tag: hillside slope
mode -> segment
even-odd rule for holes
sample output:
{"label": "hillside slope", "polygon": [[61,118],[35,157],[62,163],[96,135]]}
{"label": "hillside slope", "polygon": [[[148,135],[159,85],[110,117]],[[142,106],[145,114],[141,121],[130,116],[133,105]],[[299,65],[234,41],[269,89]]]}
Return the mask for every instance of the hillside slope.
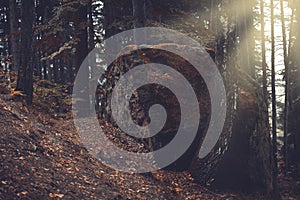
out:
{"label": "hillside slope", "polygon": [[[206,188],[196,183],[188,172],[173,172],[160,170],[156,172],[145,174],[134,174],[118,172],[104,165],[90,155],[81,143],[72,120],[70,112],[57,114],[51,112],[53,104],[45,104],[37,103],[45,100],[43,95],[36,93],[36,100],[34,106],[28,108],[21,103],[14,101],[11,94],[0,94],[0,199],[104,199],[145,199],[149,200],[176,199],[267,199],[266,197],[218,192],[213,192]],[[109,138],[120,143],[125,140],[122,132],[106,123],[102,124],[109,134]],[[298,186],[293,182],[285,181],[285,199],[297,199],[297,196],[289,195],[290,191],[297,191]],[[139,146],[131,143],[135,141],[127,141],[126,145],[130,144],[132,149]],[[120,146],[125,145],[123,142]]]}
{"label": "hillside slope", "polygon": [[[56,119],[45,113],[41,112],[33,107],[28,109],[19,102],[15,102],[11,100],[9,95],[0,95],[0,181],[0,199],[7,199],[17,198],[28,199],[46,198],[81,199],[183,199],[187,198],[194,199],[198,198],[221,199],[224,195],[215,194],[204,188],[194,183],[191,177],[188,173],[158,172],[148,175],[122,173],[111,169],[105,166],[88,154],[87,150],[82,146],[76,132],[75,128],[71,119]],[[112,132],[115,128],[109,127]]]}

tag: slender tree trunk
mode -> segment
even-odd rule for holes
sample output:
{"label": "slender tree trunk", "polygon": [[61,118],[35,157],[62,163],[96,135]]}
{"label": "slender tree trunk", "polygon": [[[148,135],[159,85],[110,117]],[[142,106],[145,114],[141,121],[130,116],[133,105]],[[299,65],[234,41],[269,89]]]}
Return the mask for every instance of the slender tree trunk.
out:
{"label": "slender tree trunk", "polygon": [[262,62],[263,80],[262,79],[263,87],[263,95],[267,109],[268,107],[268,98],[267,81],[267,71],[266,54],[265,37],[265,31],[264,6],[264,0],[260,0],[260,5],[261,19],[260,24],[261,22],[261,37],[262,55]]}
{"label": "slender tree trunk", "polygon": [[66,82],[68,81],[65,79],[67,79],[65,75],[65,65],[66,67],[64,59],[61,59],[60,57],[59,61],[60,67],[59,65],[60,69],[60,83],[62,84]]}
{"label": "slender tree trunk", "polygon": [[13,64],[13,69],[18,69],[20,66],[20,57],[19,44],[18,25],[17,9],[16,0],[9,0],[9,10],[10,30],[11,37],[10,44],[11,51]]}
{"label": "slender tree trunk", "polygon": [[240,51],[238,53],[241,58],[239,61],[240,66],[244,72],[245,72],[253,78],[255,77],[254,53],[254,46],[255,42],[254,39],[253,12],[253,0],[249,1],[243,1],[242,6],[241,8],[238,7],[237,9],[241,9],[237,20],[237,24],[239,35],[238,34],[239,40],[239,49]]}
{"label": "slender tree trunk", "polygon": [[134,24],[134,28],[137,28],[144,27],[146,23],[146,19],[145,6],[145,0],[132,0],[133,10]]}
{"label": "slender tree trunk", "polygon": [[21,63],[20,67],[18,71],[18,77],[16,90],[23,91],[26,96],[26,101],[29,105],[32,103],[33,91],[33,35],[33,29],[35,16],[34,13],[34,0],[23,0],[22,3],[22,10],[21,33]]}
{"label": "slender tree trunk", "polygon": [[58,59],[54,59],[53,62],[53,82],[57,83],[59,81],[58,78],[58,70],[59,72],[58,68],[59,70],[57,60]]}
{"label": "slender tree trunk", "polygon": [[105,31],[105,33],[104,38],[106,39],[116,34],[116,32],[115,28],[111,27],[110,27],[113,22],[115,19],[115,10],[114,10],[112,1],[104,1],[103,10],[104,19],[103,24]]}
{"label": "slender tree trunk", "polygon": [[48,69],[48,79],[49,81],[53,81],[53,67],[54,65],[52,60],[47,60],[46,63],[46,65]]}
{"label": "slender tree trunk", "polygon": [[88,30],[86,24],[87,26],[88,18],[88,10],[87,5],[80,5],[80,7],[75,14],[77,20],[76,21],[75,31],[79,34],[75,36],[79,39],[79,43],[76,46],[76,55],[75,53],[76,59],[76,72],[77,74],[80,68],[81,72],[81,82],[79,90],[80,92],[80,96],[83,97],[81,101],[77,104],[79,109],[84,112],[80,112],[86,114],[87,112],[90,108],[90,102],[88,96],[89,98],[89,66],[83,65],[81,67],[81,65],[88,54]]}
{"label": "slender tree trunk", "polygon": [[42,61],[40,60],[41,54],[42,53],[38,50],[36,51],[37,53],[37,55],[35,59],[35,63],[36,69],[35,73],[37,74],[34,74],[40,78],[38,79],[42,79],[43,78],[42,71]]}
{"label": "slender tree trunk", "polygon": [[214,14],[213,16],[214,8],[214,0],[211,0],[210,11],[210,25],[209,23],[210,27],[209,25],[211,31],[212,29],[213,31],[213,18]]}
{"label": "slender tree trunk", "polygon": [[[133,10],[134,24],[134,29],[144,27],[146,26],[146,4],[145,0],[132,0]],[[135,41],[138,45],[141,41],[145,41],[146,37],[146,34],[147,33],[143,32],[140,34],[135,33],[134,36]]]}
{"label": "slender tree trunk", "polygon": [[[45,80],[51,80],[51,75],[48,74],[52,73],[49,71],[51,71],[50,66],[50,61],[40,61],[42,62],[43,70],[43,76]],[[44,6],[43,15],[43,23],[46,24],[48,20],[49,16],[49,6],[47,5]],[[45,33],[41,33],[42,35]],[[45,3],[44,0],[43,3]],[[42,55],[45,56],[47,55]]]}
{"label": "slender tree trunk", "polygon": [[72,55],[71,56],[70,61],[67,63],[69,63],[68,70],[68,78],[69,76],[68,80],[71,82],[75,81],[74,80],[75,75],[74,74],[75,59],[74,57],[76,56]]}
{"label": "slender tree trunk", "polygon": [[79,40],[79,42],[76,47],[76,65],[77,69],[75,70],[78,70],[83,61],[87,55],[88,53],[88,34],[86,25],[87,23],[87,10],[88,12],[87,6],[82,6],[81,4],[81,6],[75,14],[75,15],[77,19],[75,23],[76,23],[75,31],[78,33],[77,37]]}
{"label": "slender tree trunk", "polygon": [[280,0],[281,19],[282,27],[283,47],[284,62],[285,70],[285,97],[284,116],[284,158],[286,170],[287,170],[289,166],[288,157],[288,145],[289,145],[287,140],[288,138],[288,131],[289,103],[289,96],[290,86],[289,88],[290,82],[290,75],[288,63],[287,50],[286,28],[285,25],[284,12],[283,1],[284,0]]}
{"label": "slender tree trunk", "polygon": [[277,110],[276,105],[277,107],[276,98],[276,86],[275,59],[275,32],[274,25],[275,27],[274,20],[274,0],[271,0],[270,8],[271,10],[271,61],[271,77],[272,97],[272,151],[274,167],[273,172],[273,176],[274,194],[277,199],[278,194],[277,187],[278,189],[277,182],[278,169],[277,164]]}

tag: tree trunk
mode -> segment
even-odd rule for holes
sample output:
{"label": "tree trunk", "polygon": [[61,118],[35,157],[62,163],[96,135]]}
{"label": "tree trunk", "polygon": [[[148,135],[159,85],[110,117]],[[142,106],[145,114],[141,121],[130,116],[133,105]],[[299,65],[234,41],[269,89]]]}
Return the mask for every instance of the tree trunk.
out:
{"label": "tree trunk", "polygon": [[262,66],[263,78],[262,82],[263,86],[263,96],[268,110],[268,101],[267,76],[267,71],[266,54],[265,37],[265,28],[264,5],[264,0],[260,0],[260,6],[261,22],[260,20],[261,26],[261,37],[262,55]]}
{"label": "tree trunk", "polygon": [[[291,99],[290,106],[291,110],[289,120],[289,125],[288,123],[290,133],[291,135],[287,138],[289,139],[288,144],[288,157],[290,161],[290,164],[296,165],[300,166],[300,131],[299,133],[300,125],[300,114],[299,116],[300,110],[300,78],[299,80],[300,72],[300,59],[299,55],[300,47],[300,17],[298,3],[297,5],[295,1],[292,5],[293,15],[292,19],[295,18],[296,23],[294,23],[291,29],[290,38],[289,52],[290,68],[290,72],[293,71],[293,73],[290,73],[291,93],[290,91]],[[300,179],[300,172],[297,173]],[[292,38],[296,38],[293,40],[292,42]],[[295,20],[290,20],[293,22]]]}
{"label": "tree trunk", "polygon": [[[52,73],[49,71],[51,70],[50,67],[50,62],[49,60],[47,61],[40,61],[42,62],[43,70],[43,78],[46,80],[51,80],[51,75],[48,74]],[[49,6],[47,5],[44,6],[43,15],[43,22],[44,24],[47,23],[49,16]],[[42,35],[45,33],[41,33]],[[45,3],[44,0],[43,3]],[[47,55],[42,55],[45,56]]]}
{"label": "tree trunk", "polygon": [[286,29],[285,24],[284,13],[283,0],[280,0],[281,20],[282,26],[283,46],[285,73],[285,93],[284,120],[284,159],[286,171],[289,167],[288,154],[288,140],[287,142],[288,136],[288,123],[289,111],[290,87],[290,74],[287,53],[287,48]]}
{"label": "tree trunk", "polygon": [[88,47],[89,51],[93,50],[95,46],[94,41],[95,43],[94,36],[94,26],[93,13],[92,0],[90,0],[88,4]]}
{"label": "tree trunk", "polygon": [[134,28],[137,28],[144,27],[146,23],[146,19],[145,6],[145,0],[132,0],[133,10],[134,24]]}
{"label": "tree trunk", "polygon": [[242,18],[237,21],[239,34],[238,36],[240,41],[239,42],[239,49],[241,53],[238,55],[242,58],[238,61],[240,62],[240,66],[243,70],[245,72],[253,78],[255,77],[254,53],[254,46],[255,44],[253,32],[254,32],[253,17],[254,14],[253,9],[253,0],[249,1],[243,1],[242,6]]}
{"label": "tree trunk", "polygon": [[[145,0],[132,0],[133,10],[134,24],[134,29],[144,27],[146,26],[146,4]],[[143,32],[139,35],[138,36],[135,32],[134,34],[134,38],[136,42],[136,44],[141,44],[141,42],[145,41],[146,37],[146,33],[144,32]]]}
{"label": "tree trunk", "polygon": [[59,81],[58,74],[59,68],[58,64],[58,60],[56,57],[53,61],[53,82],[57,83]]}
{"label": "tree trunk", "polygon": [[85,112],[79,112],[82,113],[86,113],[90,108],[90,103],[87,97],[89,96],[89,66],[84,66],[86,65],[81,66],[82,63],[88,54],[88,36],[87,25],[86,27],[88,20],[88,10],[87,5],[80,5],[80,7],[75,13],[75,19],[77,19],[75,22],[75,32],[77,33],[76,37],[80,40],[76,46],[75,60],[76,64],[76,73],[78,73],[78,71],[82,66],[81,73],[81,82],[80,87],[78,91],[80,91],[80,95],[82,100],[77,104],[78,106],[77,108]]}
{"label": "tree trunk", "polygon": [[23,0],[22,3],[22,10],[21,33],[21,63],[20,67],[18,71],[18,77],[16,90],[23,91],[26,96],[26,101],[29,105],[32,103],[33,91],[33,44],[32,46],[33,40],[33,29],[35,16],[34,13],[34,0]]}
{"label": "tree trunk", "polygon": [[13,68],[15,70],[19,68],[20,66],[20,58],[19,43],[18,26],[18,22],[17,9],[16,0],[9,0],[9,12],[10,30],[11,38],[10,42],[11,54],[12,54]]}
{"label": "tree trunk", "polygon": [[[254,27],[253,20],[252,6],[253,1],[243,3],[243,13],[239,13],[245,18],[241,20],[237,13],[229,14],[230,17],[228,21],[229,25],[227,39],[227,53],[229,57],[227,65],[233,67],[230,79],[235,79],[237,80],[231,90],[232,95],[236,103],[231,136],[230,141],[228,141],[228,149],[224,154],[218,167],[215,178],[214,185],[228,189],[238,189],[247,192],[254,192],[270,193],[274,191],[273,168],[271,141],[269,130],[269,123],[266,104],[266,99],[262,97],[264,92],[261,88],[259,83],[254,80],[255,74],[255,67],[254,52],[254,45],[253,36],[251,33]],[[237,5],[236,0],[230,3]]]}
{"label": "tree trunk", "polygon": [[214,4],[214,0],[211,0],[210,11],[210,21],[209,26],[211,31],[212,30],[213,32],[213,21],[214,13],[213,15],[215,5]]}
{"label": "tree trunk", "polygon": [[271,78],[272,98],[272,146],[273,166],[273,171],[272,169],[273,177],[274,193],[272,193],[276,196],[278,196],[277,192],[278,194],[277,187],[278,189],[277,182],[278,171],[277,162],[278,164],[277,157],[277,116],[276,89],[276,82],[275,61],[275,50],[276,52],[275,45],[275,33],[274,6],[274,0],[271,0],[270,8],[271,12]]}
{"label": "tree trunk", "polygon": [[112,1],[104,1],[103,10],[104,20],[103,25],[105,32],[104,38],[106,39],[112,36],[117,33],[116,29],[113,27],[111,27],[111,25],[114,21],[116,19],[115,17],[115,13],[116,11],[114,10]]}
{"label": "tree trunk", "polygon": [[297,23],[295,30],[297,30],[295,34],[297,38],[295,42],[295,54],[294,52],[295,60],[295,67],[297,70],[297,74],[295,78],[297,79],[297,86],[298,86],[295,92],[297,93],[297,100],[295,100],[294,113],[295,118],[294,121],[295,126],[294,129],[294,138],[295,142],[294,143],[295,145],[294,150],[294,154],[293,158],[298,165],[300,165],[300,134],[299,132],[300,126],[299,122],[300,118],[299,112],[300,114],[300,100],[299,102],[300,94],[300,83],[299,79],[300,69],[300,57],[297,55],[299,55],[300,47],[300,13],[299,15],[300,10],[297,3],[297,6],[295,2],[294,1],[296,19]]}

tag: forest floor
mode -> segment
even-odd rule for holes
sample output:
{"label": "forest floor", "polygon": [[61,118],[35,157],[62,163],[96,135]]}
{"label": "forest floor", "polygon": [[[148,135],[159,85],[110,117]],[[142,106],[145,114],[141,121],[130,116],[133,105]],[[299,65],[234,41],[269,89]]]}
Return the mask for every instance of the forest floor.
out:
{"label": "forest floor", "polygon": [[[16,100],[20,94],[12,93],[4,88],[0,81],[0,179],[0,199],[104,199],[147,199],[151,200],[176,199],[269,199],[258,194],[248,195],[237,193],[219,192],[213,191],[196,183],[188,172],[173,172],[161,170],[156,172],[145,174],[138,174],[118,172],[104,165],[89,154],[82,144],[75,128],[70,111],[70,102],[64,104],[68,107],[58,110],[54,101],[56,97],[67,98],[67,86],[55,87],[58,93],[55,97],[50,91],[54,88],[51,84],[39,83],[40,90],[36,88],[34,105],[29,108]],[[284,176],[280,176],[279,183],[283,199],[300,199],[300,183]],[[107,128],[114,135],[120,131],[106,124]]]}

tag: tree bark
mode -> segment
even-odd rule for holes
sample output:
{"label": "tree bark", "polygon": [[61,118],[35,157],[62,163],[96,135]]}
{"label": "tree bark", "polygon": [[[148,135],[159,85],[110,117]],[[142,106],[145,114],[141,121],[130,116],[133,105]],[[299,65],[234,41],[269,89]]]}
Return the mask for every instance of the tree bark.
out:
{"label": "tree bark", "polygon": [[80,87],[78,91],[80,91],[80,96],[85,98],[81,98],[80,102],[77,104],[78,106],[77,108],[85,112],[80,112],[82,113],[87,113],[90,108],[90,103],[88,98],[86,97],[89,97],[89,66],[81,65],[88,54],[88,33],[87,29],[88,17],[88,10],[87,5],[81,5],[75,13],[75,28],[76,36],[79,41],[77,45],[76,46],[75,61],[76,65],[76,72],[77,74],[80,68],[81,72],[81,82]]}
{"label": "tree bark", "polygon": [[132,0],[133,10],[134,24],[134,28],[137,28],[144,27],[146,23],[146,16],[145,9],[146,11],[145,4],[145,0]]}
{"label": "tree bark", "polygon": [[18,26],[18,22],[17,9],[16,0],[9,0],[9,12],[10,30],[11,37],[10,44],[11,52],[12,56],[13,68],[15,70],[19,68],[20,66],[20,58],[19,43]]}
{"label": "tree bark", "polygon": [[[134,24],[134,28],[141,28],[146,26],[146,4],[145,0],[132,0],[133,10]],[[146,33],[144,32],[143,32],[140,34],[134,33],[134,37],[136,44],[140,44],[141,42],[145,41],[146,37]]]}
{"label": "tree bark", "polygon": [[284,57],[285,75],[285,95],[284,114],[284,158],[286,170],[289,168],[288,153],[288,140],[287,142],[288,136],[288,124],[289,110],[290,104],[289,106],[290,92],[290,74],[287,53],[287,48],[286,29],[285,24],[284,13],[283,0],[280,0],[281,19],[282,27],[283,48]]}
{"label": "tree bark", "polygon": [[32,103],[33,91],[33,35],[33,30],[35,18],[34,9],[34,0],[23,0],[22,3],[22,10],[21,33],[21,63],[20,67],[18,71],[18,77],[16,90],[23,91],[26,96],[26,101],[29,105]]}
{"label": "tree bark", "polygon": [[[299,131],[300,127],[299,120],[300,122],[300,114],[299,116],[300,108],[300,78],[299,80],[300,72],[300,59],[299,55],[300,47],[300,17],[298,4],[294,1],[291,6],[293,13],[291,22],[294,24],[291,28],[289,50],[290,72],[292,71],[294,73],[290,73],[290,82],[292,85],[290,94],[291,96],[290,102],[290,106],[291,110],[289,120],[289,130],[291,135],[288,137],[289,141],[288,143],[289,147],[288,152],[288,157],[290,161],[290,164],[296,165],[300,165],[300,135]],[[293,18],[295,18],[295,24],[294,22]],[[292,38],[296,38],[293,41]]]}
{"label": "tree bark", "polygon": [[[235,112],[233,116],[233,123],[230,141],[228,141],[228,149],[222,158],[217,170],[214,185],[228,189],[238,189],[247,192],[254,192],[270,193],[274,192],[274,181],[272,172],[274,166],[272,153],[269,123],[266,104],[266,100],[263,96],[264,91],[260,88],[261,84],[254,80],[255,76],[254,44],[252,31],[254,27],[253,20],[252,6],[253,1],[243,3],[243,13],[227,13],[229,14],[228,25],[227,46],[228,50],[227,53],[229,57],[227,65],[233,67],[231,75],[228,79],[236,79],[231,91],[235,101]],[[231,5],[238,5],[237,1],[231,1]],[[241,21],[240,14],[244,17]],[[228,72],[229,68],[225,70]]]}
{"label": "tree bark", "polygon": [[264,100],[267,108],[268,110],[268,101],[267,76],[267,71],[266,54],[265,37],[265,28],[264,5],[264,0],[260,0],[260,7],[261,19],[260,24],[261,22],[261,37],[262,55],[262,66],[263,78],[262,82],[263,86],[263,94]]}
{"label": "tree bark", "polygon": [[273,193],[274,197],[278,197],[278,193],[277,188],[278,188],[277,183],[278,170],[277,163],[278,163],[277,156],[277,113],[276,92],[276,82],[275,61],[275,50],[276,52],[275,45],[275,30],[274,9],[274,0],[271,0],[270,8],[271,12],[271,78],[272,98],[272,146],[273,166],[272,174],[273,176],[273,183],[274,189]]}
{"label": "tree bark", "polygon": [[210,25],[209,23],[210,30],[213,30],[213,19],[214,13],[213,15],[215,5],[214,4],[214,0],[211,0],[210,11]]}

